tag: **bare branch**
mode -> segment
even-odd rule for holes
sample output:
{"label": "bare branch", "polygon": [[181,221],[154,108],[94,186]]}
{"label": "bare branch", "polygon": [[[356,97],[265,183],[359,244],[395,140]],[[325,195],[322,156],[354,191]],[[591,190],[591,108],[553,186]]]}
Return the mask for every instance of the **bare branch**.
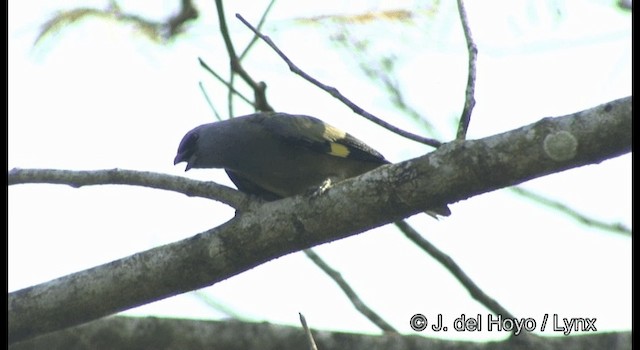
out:
{"label": "bare branch", "polygon": [[390,102],[400,111],[405,113],[410,119],[418,123],[429,133],[433,135],[437,135],[437,131],[435,127],[426,117],[422,115],[406,101],[403,93],[399,87],[398,79],[392,74],[395,64],[396,59],[392,56],[384,57],[375,60],[371,59],[374,55],[367,51],[367,45],[363,44],[358,39],[353,39],[346,26],[340,26],[340,35],[335,36],[333,40],[339,44],[343,45],[358,61],[358,65],[363,72],[373,81],[380,82],[389,95]]}
{"label": "bare branch", "polygon": [[230,60],[230,62],[233,72],[239,74],[248,85],[255,90],[257,87],[257,83],[251,77],[244,69],[241,65],[239,61],[233,45],[227,25],[224,11],[223,2],[222,0],[215,0],[216,5],[220,29]]}
{"label": "bare branch", "polygon": [[234,87],[231,83],[226,81],[218,74],[206,64],[202,58],[198,58],[200,65],[211,74],[228,89],[231,93],[236,95],[240,97],[242,100],[250,105],[253,105],[254,103],[234,88]]}
{"label": "bare branch", "polygon": [[216,0],[216,4],[221,34],[225,43],[230,60],[231,71],[236,73],[253,89],[255,97],[255,103],[253,104],[256,109],[260,111],[273,111],[273,108],[267,103],[266,92],[266,84],[263,82],[257,82],[244,70],[236,53],[229,33],[225,16],[222,0]]}
{"label": "bare branch", "polygon": [[[46,335],[10,346],[10,350],[54,350],[151,349],[185,349],[187,343],[189,349],[230,349],[261,350],[306,349],[308,345],[307,337],[302,335],[299,327],[279,325],[267,322],[220,321],[146,317],[129,317],[115,316]],[[372,335],[329,331],[314,331],[318,348],[322,350],[366,350],[377,349],[430,350],[511,350],[542,349],[546,350],[587,349],[631,350],[632,340],[631,331],[621,332],[601,332],[562,337],[556,336],[544,336],[536,347],[515,346],[512,341],[475,342],[444,339],[421,336],[399,336],[395,334]]]}
{"label": "bare branch", "polygon": [[[275,0],[271,0],[262,15],[257,25],[257,30],[259,31],[262,27],[266,21],[266,18],[268,14],[273,6],[275,2]],[[250,42],[248,44],[240,55],[240,60],[242,60],[248,53],[253,46],[257,41],[260,38],[256,35],[254,35]]]}
{"label": "bare branch", "polygon": [[[266,99],[266,84],[260,83],[261,90],[254,90],[255,103],[252,103],[245,99],[248,104],[254,106],[263,106],[269,110],[273,110]],[[233,94],[231,89],[234,86],[235,76],[232,66],[228,84],[230,88],[227,95],[227,101],[229,114],[229,118],[234,116],[233,107]],[[249,43],[240,55],[238,59],[240,62],[247,55],[249,51],[257,41],[258,37],[254,35]],[[269,4],[263,13],[257,27],[260,28],[264,25],[267,16],[276,0],[271,0]],[[253,107],[259,110],[262,108]]]}
{"label": "bare branch", "polygon": [[253,320],[251,317],[243,315],[236,310],[221,302],[214,298],[211,294],[207,293],[203,290],[196,290],[190,293],[199,300],[203,302],[206,306],[223,314],[225,318],[231,318],[236,320],[249,322]]}
{"label": "bare branch", "polygon": [[343,95],[334,87],[322,83],[305,72],[295,65],[273,42],[269,37],[262,34],[240,15],[236,13],[236,17],[239,19],[277,53],[289,67],[290,70],[321,89],[340,101],[351,109],[355,113],[403,137],[428,145],[435,147],[439,147],[442,143],[437,140],[423,137],[403,130],[381,119],[366,111]]}
{"label": "bare branch", "polygon": [[503,307],[495,300],[481,290],[450,256],[441,251],[423,237],[411,226],[405,221],[399,221],[394,224],[401,230],[402,233],[408,238],[447,269],[467,290],[473,298],[479,302],[496,315],[501,315],[505,318],[514,318],[514,316]]}
{"label": "bare branch", "polygon": [[621,223],[606,223],[589,217],[558,201],[550,199],[520,187],[511,187],[510,190],[524,197],[554,209],[575,219],[585,225],[595,227],[600,229],[622,234],[626,236],[632,236],[632,230]]}
{"label": "bare branch", "polygon": [[206,91],[202,82],[198,82],[200,83],[198,85],[206,101],[210,108],[213,112],[216,120],[219,121],[223,120],[221,116],[213,104]]}
{"label": "bare branch", "polygon": [[259,202],[247,195],[234,189],[211,182],[204,182],[181,177],[157,173],[118,169],[82,171],[47,169],[24,169],[14,168],[8,172],[8,185],[45,183],[67,185],[77,188],[84,186],[97,185],[126,185],[146,187],[182,193],[188,196],[199,197],[216,200],[239,210],[246,210]]}
{"label": "bare branch", "polygon": [[177,14],[170,17],[164,25],[165,30],[164,37],[169,38],[174,37],[176,34],[181,33],[184,29],[184,25],[189,21],[198,18],[198,12],[191,0],[180,0],[181,5],[180,9]]}
{"label": "bare branch", "polygon": [[396,329],[388,323],[374,311],[365,304],[338,271],[332,268],[320,257],[311,249],[307,249],[303,251],[309,259],[313,262],[335,282],[346,295],[357,310],[379,328],[385,332],[392,332],[397,333]]}
{"label": "bare branch", "polygon": [[302,325],[308,340],[310,350],[318,350],[318,348],[316,344],[310,329],[307,324],[306,320],[303,314],[299,312],[299,315],[300,321]]}
{"label": "bare branch", "polygon": [[477,48],[472,37],[463,0],[457,0],[459,15],[465,36],[469,56],[468,59],[468,78],[465,93],[465,102],[460,120],[456,138],[458,140],[465,140],[472,112],[475,105],[475,86],[476,74]]}
{"label": "bare branch", "polygon": [[166,41],[181,33],[188,22],[197,18],[199,14],[191,0],[181,0],[178,12],[164,21],[154,21],[146,19],[136,14],[122,12],[115,1],[110,2],[110,6],[104,9],[80,8],[59,12],[44,24],[35,41],[34,46],[40,43],[44,38],[53,34],[59,31],[64,27],[70,25],[83,19],[92,17],[97,18],[102,18],[120,23],[124,23],[133,24],[137,30],[136,32],[145,35],[150,39],[157,42]]}
{"label": "bare branch", "polygon": [[348,237],[385,224],[397,221],[437,205],[454,202],[560,171],[595,163],[630,152],[632,129],[631,96],[567,116],[543,119],[533,124],[487,138],[449,143],[427,155],[396,164],[385,165],[365,174],[336,184],[319,196],[296,196],[256,206],[220,226],[181,241],[154,248],[113,262],[10,293],[8,297],[8,338],[11,343],[86,322],[130,308],[216,283],[275,258],[320,244]]}

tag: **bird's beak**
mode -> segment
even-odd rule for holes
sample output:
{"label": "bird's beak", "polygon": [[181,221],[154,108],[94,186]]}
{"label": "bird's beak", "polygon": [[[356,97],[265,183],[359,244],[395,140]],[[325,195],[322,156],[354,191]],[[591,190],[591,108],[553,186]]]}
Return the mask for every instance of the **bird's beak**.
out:
{"label": "bird's beak", "polygon": [[185,158],[185,154],[183,153],[178,153],[174,159],[174,165],[176,165],[179,163],[183,162],[187,162],[186,169],[185,167],[185,172],[191,169],[191,165],[189,161],[186,159]]}
{"label": "bird's beak", "polygon": [[177,154],[175,158],[174,159],[174,165],[178,165],[177,164],[184,161],[183,156],[183,154],[179,154],[181,153]]}

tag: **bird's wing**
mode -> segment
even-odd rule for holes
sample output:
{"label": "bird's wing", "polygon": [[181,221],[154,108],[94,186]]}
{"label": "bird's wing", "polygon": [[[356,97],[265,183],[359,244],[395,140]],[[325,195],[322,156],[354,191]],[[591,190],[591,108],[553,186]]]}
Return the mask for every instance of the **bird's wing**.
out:
{"label": "bird's wing", "polygon": [[265,128],[289,142],[319,152],[334,156],[384,164],[389,162],[378,152],[363,142],[349,134],[318,119],[313,117],[301,115],[291,115],[280,113],[276,113],[265,117],[261,122]]}
{"label": "bird's wing", "polygon": [[259,186],[250,180],[235,172],[227,169],[225,170],[229,177],[239,190],[242,192],[254,195],[268,201],[272,201],[274,200],[281,199],[282,197]]}

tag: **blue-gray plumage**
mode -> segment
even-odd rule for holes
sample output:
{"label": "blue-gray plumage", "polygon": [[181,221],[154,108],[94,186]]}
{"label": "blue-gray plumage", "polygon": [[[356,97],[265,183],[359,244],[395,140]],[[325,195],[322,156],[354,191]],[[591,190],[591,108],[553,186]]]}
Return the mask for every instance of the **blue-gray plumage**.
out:
{"label": "blue-gray plumage", "polygon": [[[365,173],[389,162],[379,153],[355,137],[316,118],[300,115],[291,115],[283,113],[258,113],[202,125],[188,132],[181,141],[174,163],[187,162],[186,170],[193,168],[224,168],[231,179],[240,191],[258,196],[268,201],[303,193],[322,184],[326,179],[336,182]],[[449,209],[445,206],[434,211],[441,215],[449,215]]]}

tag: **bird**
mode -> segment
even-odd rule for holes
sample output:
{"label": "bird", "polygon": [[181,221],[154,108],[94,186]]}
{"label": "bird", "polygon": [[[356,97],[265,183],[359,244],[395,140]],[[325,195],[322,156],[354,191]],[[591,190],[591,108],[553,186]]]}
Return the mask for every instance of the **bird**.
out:
{"label": "bird", "polygon": [[[305,193],[324,184],[337,182],[363,174],[390,162],[380,153],[352,135],[314,117],[276,112],[258,112],[221,121],[201,125],[188,132],[180,142],[174,161],[174,165],[187,162],[185,171],[195,168],[223,168],[239,191],[270,201]],[[450,211],[446,204],[430,210],[430,215],[450,216]]]}

